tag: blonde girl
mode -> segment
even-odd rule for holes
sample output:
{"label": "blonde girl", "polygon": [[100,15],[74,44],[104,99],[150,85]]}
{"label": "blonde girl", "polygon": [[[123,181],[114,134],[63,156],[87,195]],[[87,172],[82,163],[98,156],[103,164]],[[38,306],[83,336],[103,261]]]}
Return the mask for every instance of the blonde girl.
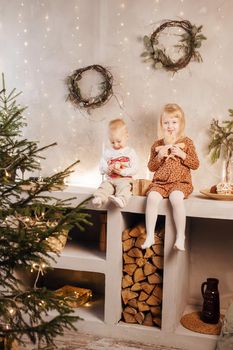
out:
{"label": "blonde girl", "polygon": [[146,221],[147,237],[141,249],[149,248],[154,242],[154,231],[158,214],[158,208],[160,201],[164,198],[169,198],[172,206],[174,219],[176,230],[176,240],[173,248],[180,250],[185,250],[185,233],[186,217],[183,199],[188,197],[193,192],[193,187],[191,177],[191,169],[194,170],[199,167],[199,161],[192,140],[184,135],[185,123],[185,118],[183,110],[176,104],[167,104],[164,107],[160,117],[159,132],[162,137],[154,142],[151,148],[151,153],[148,165],[149,170],[154,172],[153,180],[147,192],[146,217]]}

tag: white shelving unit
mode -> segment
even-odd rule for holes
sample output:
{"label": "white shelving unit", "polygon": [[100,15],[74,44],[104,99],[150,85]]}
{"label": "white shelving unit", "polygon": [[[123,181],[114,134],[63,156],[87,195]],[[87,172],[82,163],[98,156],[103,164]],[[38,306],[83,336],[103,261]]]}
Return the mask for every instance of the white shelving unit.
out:
{"label": "white shelving unit", "polygon": [[[106,212],[107,216],[107,245],[106,254],[99,251],[97,247],[90,246],[81,242],[69,242],[54,266],[55,270],[60,269],[67,271],[67,276],[72,271],[84,271],[104,275],[104,297],[94,302],[90,308],[79,308],[76,313],[85,319],[77,324],[79,331],[83,331],[104,336],[137,341],[154,344],[178,347],[189,350],[214,350],[217,337],[192,332],[182,327],[179,320],[183,314],[200,308],[202,301],[200,290],[200,284],[208,277],[216,277],[220,279],[220,295],[233,297],[232,258],[233,244],[232,236],[233,232],[233,202],[209,200],[198,195],[194,195],[185,201],[187,220],[187,230],[186,234],[188,246],[185,252],[178,252],[173,249],[175,234],[171,208],[168,200],[163,200],[158,213],[165,217],[164,269],[163,292],[162,323],[161,328],[127,324],[121,321],[121,307],[122,249],[121,235],[123,230],[127,225],[127,217],[134,215],[144,215],[146,201],[145,197],[134,196],[123,210],[111,206],[103,208],[99,212],[89,204],[87,209],[96,214]],[[69,186],[64,192],[55,192],[56,197],[67,198],[78,196],[72,200],[72,205],[76,205],[92,194],[91,189],[81,189]]]}
{"label": "white shelving unit", "polygon": [[[52,267],[61,269],[74,270],[77,266],[79,271],[85,271],[105,273],[106,271],[106,261],[105,257],[103,253],[96,249],[83,244],[78,244],[78,242],[73,243],[69,242],[66,245],[65,249],[57,261],[52,263]],[[56,254],[50,254],[53,256],[56,258]]]}

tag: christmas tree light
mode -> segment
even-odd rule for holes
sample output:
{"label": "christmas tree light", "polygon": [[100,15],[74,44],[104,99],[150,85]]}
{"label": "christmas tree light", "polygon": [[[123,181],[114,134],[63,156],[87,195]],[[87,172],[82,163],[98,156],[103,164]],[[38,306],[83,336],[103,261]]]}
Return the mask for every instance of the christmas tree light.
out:
{"label": "christmas tree light", "polygon": [[[79,318],[71,315],[73,311],[68,302],[67,298],[52,291],[37,286],[40,275],[45,273],[54,258],[50,256],[51,251],[58,255],[57,248],[50,244],[50,238],[59,238],[61,234],[76,225],[80,229],[84,229],[84,224],[89,224],[88,215],[82,211],[86,202],[80,204],[73,208],[69,208],[69,201],[57,199],[49,193],[54,187],[59,186],[70,173],[78,161],[62,171],[56,173],[39,181],[32,182],[24,177],[24,172],[31,172],[40,170],[40,162],[42,151],[55,144],[39,148],[37,143],[23,138],[21,129],[26,126],[23,115],[25,108],[17,104],[18,93],[14,90],[7,94],[3,75],[3,88],[0,92],[0,347],[2,344],[4,350],[11,350],[13,342],[24,343],[22,337],[26,335],[32,343],[37,345],[39,350],[42,346],[54,346],[54,336],[63,334],[65,329],[75,329],[73,324]],[[17,276],[17,269],[24,271],[35,272],[36,276],[33,287],[25,286]],[[57,316],[53,317],[48,316],[51,310],[55,309]]]}

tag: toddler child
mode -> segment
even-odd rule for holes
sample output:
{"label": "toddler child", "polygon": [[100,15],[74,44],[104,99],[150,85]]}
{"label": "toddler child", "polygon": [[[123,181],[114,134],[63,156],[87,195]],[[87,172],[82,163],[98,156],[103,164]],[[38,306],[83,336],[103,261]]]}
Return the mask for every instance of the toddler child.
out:
{"label": "toddler child", "polygon": [[138,160],[134,149],[127,146],[128,138],[128,131],[125,122],[121,119],[115,119],[109,122],[108,130],[109,140],[112,146],[111,148],[105,150],[100,161],[100,170],[101,174],[105,175],[105,181],[102,182],[100,186],[95,192],[92,202],[94,206],[99,208],[106,204],[109,199],[112,202],[118,207],[122,208],[126,205],[132,194],[131,188],[132,186],[132,176],[136,174],[138,166]]}

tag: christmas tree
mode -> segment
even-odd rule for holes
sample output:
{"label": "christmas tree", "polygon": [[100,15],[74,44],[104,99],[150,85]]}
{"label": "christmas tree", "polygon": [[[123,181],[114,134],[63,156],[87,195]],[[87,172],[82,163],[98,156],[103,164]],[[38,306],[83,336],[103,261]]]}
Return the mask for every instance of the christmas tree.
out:
{"label": "christmas tree", "polygon": [[[58,253],[55,246],[51,244],[51,239],[59,241],[74,225],[83,230],[86,224],[90,224],[88,214],[83,211],[86,201],[75,207],[70,207],[70,200],[60,200],[50,193],[54,188],[64,182],[64,178],[68,176],[78,161],[62,171],[45,178],[41,181],[32,182],[24,176],[25,172],[30,173],[40,170],[41,152],[54,145],[54,144],[39,148],[37,142],[30,141],[22,136],[23,129],[26,125],[23,115],[25,108],[20,106],[17,102],[18,93],[13,90],[7,94],[3,75],[2,79],[3,87],[0,93],[0,342],[4,350],[11,350],[13,342],[24,343],[25,338],[37,346],[37,349],[47,348],[54,345],[54,337],[63,334],[65,329],[75,329],[74,323],[79,318],[72,315],[72,309],[69,305],[67,299],[53,291],[37,286],[40,274],[45,273]],[[31,287],[23,285],[18,273],[19,268],[25,272],[30,271],[33,282]],[[56,316],[51,318],[50,311],[56,311]]]}

